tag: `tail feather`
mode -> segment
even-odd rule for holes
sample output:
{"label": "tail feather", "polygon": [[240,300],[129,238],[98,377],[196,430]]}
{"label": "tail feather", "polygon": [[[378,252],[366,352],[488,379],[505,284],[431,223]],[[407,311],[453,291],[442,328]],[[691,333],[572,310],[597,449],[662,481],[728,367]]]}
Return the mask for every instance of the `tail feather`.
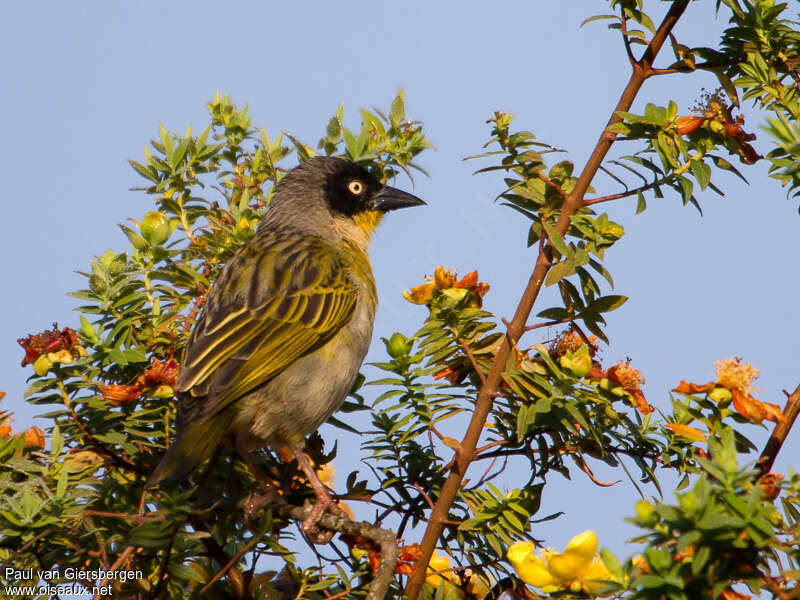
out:
{"label": "tail feather", "polygon": [[205,460],[211,457],[227,432],[232,416],[229,410],[217,415],[210,420],[200,423],[189,423],[180,429],[174,443],[163,457],[146,483],[146,487],[152,487],[162,482],[170,482],[177,481],[185,477],[195,469]]}

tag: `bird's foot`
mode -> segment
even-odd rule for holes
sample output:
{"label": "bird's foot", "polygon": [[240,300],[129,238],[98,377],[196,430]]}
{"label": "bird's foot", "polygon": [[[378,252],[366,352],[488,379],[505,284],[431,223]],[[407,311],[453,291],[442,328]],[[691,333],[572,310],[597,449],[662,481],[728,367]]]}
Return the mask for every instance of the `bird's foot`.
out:
{"label": "bird's foot", "polygon": [[301,530],[309,539],[312,543],[322,545],[329,543],[336,532],[332,530],[320,528],[319,521],[325,513],[329,513],[335,516],[349,518],[346,512],[326,493],[324,496],[319,495],[311,511],[302,522],[301,526]]}

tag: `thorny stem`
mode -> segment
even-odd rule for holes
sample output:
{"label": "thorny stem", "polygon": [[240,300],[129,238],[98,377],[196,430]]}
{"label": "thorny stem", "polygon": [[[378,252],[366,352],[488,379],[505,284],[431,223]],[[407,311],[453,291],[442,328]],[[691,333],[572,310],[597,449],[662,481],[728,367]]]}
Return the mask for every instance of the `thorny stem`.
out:
{"label": "thorny stem", "polygon": [[[448,516],[449,510],[460,488],[469,466],[475,456],[474,452],[486,422],[499,386],[506,361],[512,348],[523,333],[534,303],[537,298],[551,264],[549,244],[540,251],[533,271],[486,380],[478,395],[472,417],[458,452],[455,456],[454,465],[443,486],[431,515],[421,543],[421,557],[405,590],[408,600],[417,600],[425,580],[427,567]],[[628,111],[642,85],[649,75],[654,60],[669,34],[688,6],[690,0],[674,0],[640,60],[636,61],[630,78],[607,125],[609,126],[622,121],[617,111]],[[604,129],[574,187],[563,204],[555,229],[563,236],[569,227],[573,215],[582,207],[583,197],[616,137],[614,133]]]}

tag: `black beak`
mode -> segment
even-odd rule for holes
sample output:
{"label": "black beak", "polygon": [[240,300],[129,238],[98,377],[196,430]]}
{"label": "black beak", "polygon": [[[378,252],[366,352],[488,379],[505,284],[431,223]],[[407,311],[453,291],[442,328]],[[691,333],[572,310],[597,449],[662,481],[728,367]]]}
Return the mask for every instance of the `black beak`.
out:
{"label": "black beak", "polygon": [[387,186],[383,186],[370,200],[372,210],[378,210],[384,212],[402,208],[423,205],[427,203],[415,196],[398,189]]}

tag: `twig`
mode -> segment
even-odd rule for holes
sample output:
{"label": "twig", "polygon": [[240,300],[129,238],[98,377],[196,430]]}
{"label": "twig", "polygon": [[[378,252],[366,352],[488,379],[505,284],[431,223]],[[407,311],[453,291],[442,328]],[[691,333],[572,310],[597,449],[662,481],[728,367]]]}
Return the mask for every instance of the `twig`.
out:
{"label": "twig", "polygon": [[481,371],[477,361],[468,344],[465,340],[459,339],[458,341],[464,350],[474,370],[478,376],[481,382],[482,386],[486,386],[486,378],[482,371]]}
{"label": "twig", "polygon": [[627,15],[625,14],[624,5],[621,5],[621,32],[627,56],[630,64],[632,68],[636,69],[637,62],[633,54],[630,40],[627,34]]}
{"label": "twig", "polygon": [[[130,558],[134,551],[134,546],[127,546],[123,552],[118,557],[108,570],[109,574],[115,571],[126,561]],[[106,576],[99,582],[98,588],[103,588],[108,580]],[[101,596],[98,591],[94,596],[94,600],[98,600]]]}
{"label": "twig", "polygon": [[526,332],[545,327],[549,327],[561,324],[571,323],[574,319],[571,317],[566,317],[560,320],[550,321],[544,322],[526,326],[523,330]]}
{"label": "twig", "polygon": [[554,189],[562,198],[566,200],[568,196],[561,186],[549,179],[545,174],[541,172],[537,172],[536,174],[538,178],[544,182],[548,186]]}
{"label": "twig", "polygon": [[786,421],[777,424],[766,444],[757,464],[760,476],[771,471],[775,460],[791,429],[800,412],[800,386],[799,384],[792,394],[786,393],[788,400],[783,412]]}
{"label": "twig", "polygon": [[654,187],[665,184],[668,180],[672,178],[672,175],[661,179],[640,187],[627,191],[595,198],[589,199],[583,201],[583,206],[588,206],[600,203],[628,197],[636,194],[640,192],[646,191]]}
{"label": "twig", "polygon": [[[244,584],[243,574],[239,568],[235,565],[227,570],[228,578],[236,598],[243,600],[250,598],[249,591]],[[222,566],[227,564],[229,557],[213,536],[209,536],[202,539],[203,544],[206,546],[209,556],[218,562]],[[190,515],[188,521],[196,531],[209,531],[210,528],[207,526],[203,519],[196,515]]]}
{"label": "twig", "polygon": [[[379,563],[365,600],[383,600],[394,577],[397,561],[398,547],[395,533],[389,530],[383,529],[366,522],[356,522],[344,517],[326,513],[320,518],[319,525],[324,528],[351,535],[361,536],[374,542],[380,549],[380,558]],[[313,506],[309,503],[303,507],[296,507],[285,505],[272,507],[273,512],[298,521],[303,521],[312,510]]]}
{"label": "twig", "polygon": [[42,531],[35,536],[30,540],[14,551],[8,559],[2,563],[0,563],[0,571],[4,571],[6,566],[10,564],[17,556],[26,550],[32,545],[40,539],[48,534],[52,533],[53,529],[49,528]]}
{"label": "twig", "polygon": [[434,508],[434,504],[430,497],[425,491],[417,482],[413,481],[412,484],[415,488],[423,497],[432,510]]}
{"label": "twig", "polygon": [[[507,332],[493,362],[492,367],[478,395],[472,417],[461,444],[462,450],[456,457],[456,463],[444,483],[434,509],[431,513],[421,544],[421,556],[405,591],[408,600],[417,600],[425,580],[427,567],[438,540],[443,532],[449,509],[461,487],[461,483],[474,456],[474,451],[482,433],[500,383],[508,356],[522,334],[551,264],[548,248],[540,246],[541,251]],[[565,234],[571,222],[572,216],[582,207],[583,197],[617,135],[606,128],[623,120],[618,111],[628,111],[647,77],[654,60],[669,34],[689,4],[689,0],[674,0],[640,60],[635,65],[627,85],[582,172],[562,207],[555,228],[561,235]]]}
{"label": "twig", "polygon": [[166,583],[166,575],[173,546],[177,535],[178,529],[176,528],[173,532],[166,550],[164,558],[159,571],[158,581],[149,596],[152,599],[157,599],[159,594]]}
{"label": "twig", "polygon": [[731,66],[736,63],[715,63],[710,61],[708,62],[700,63],[696,64],[692,67],[685,63],[667,68],[652,68],[650,74],[654,76],[678,73],[690,73],[696,70],[713,70],[717,68],[725,68]]}
{"label": "twig", "polygon": [[259,541],[258,537],[254,536],[251,540],[242,547],[199,591],[198,595],[204,594],[212,585],[226,574],[230,569],[234,567],[245,553],[250,550],[253,545]]}

